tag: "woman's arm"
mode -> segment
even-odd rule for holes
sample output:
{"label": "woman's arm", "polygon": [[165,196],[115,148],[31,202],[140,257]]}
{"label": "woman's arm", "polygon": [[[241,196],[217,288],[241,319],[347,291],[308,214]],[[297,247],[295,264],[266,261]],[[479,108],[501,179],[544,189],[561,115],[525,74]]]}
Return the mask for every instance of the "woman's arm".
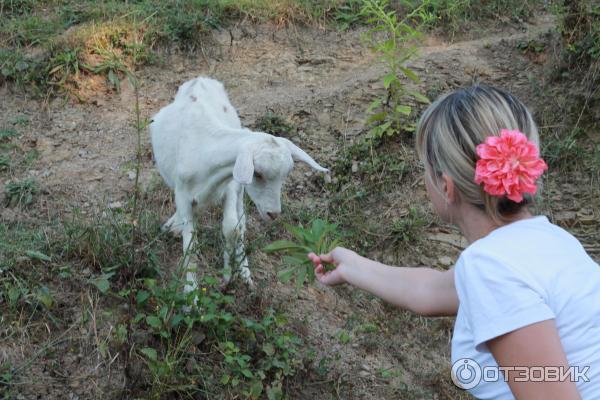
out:
{"label": "woman's arm", "polygon": [[[555,367],[562,368],[566,372],[569,366],[553,319],[529,325],[485,342],[500,366],[509,368],[514,366],[539,367]],[[525,377],[526,373],[519,371],[508,372],[508,383],[516,399],[561,399],[568,400],[580,399],[575,383],[569,381],[569,379],[563,382],[534,382],[530,380],[525,382],[518,382]],[[534,377],[539,379],[540,373],[536,372]]]}
{"label": "woman's arm", "polygon": [[[316,267],[315,272],[320,282],[331,286],[343,283],[348,283],[366,291],[400,308],[409,310],[424,316],[456,315],[458,308],[458,299],[454,283],[454,270],[440,271],[428,268],[391,267],[363,257],[350,250],[338,247],[328,254],[317,256],[313,253],[308,255]],[[325,272],[322,265],[323,261],[335,264],[336,268],[332,271]]]}

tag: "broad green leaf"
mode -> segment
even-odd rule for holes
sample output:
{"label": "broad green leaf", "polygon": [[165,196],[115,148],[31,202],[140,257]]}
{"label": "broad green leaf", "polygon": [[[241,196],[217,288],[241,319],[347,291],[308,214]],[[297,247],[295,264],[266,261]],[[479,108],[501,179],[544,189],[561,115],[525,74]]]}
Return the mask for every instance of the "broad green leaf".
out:
{"label": "broad green leaf", "polygon": [[296,286],[299,290],[302,287],[306,279],[309,267],[305,267],[307,268],[298,268],[298,270],[296,276]]}
{"label": "broad green leaf", "polygon": [[293,265],[297,265],[297,266],[305,264],[311,261],[307,258],[303,259],[296,258],[298,257],[289,256],[285,256],[284,255],[283,260],[285,264]]}
{"label": "broad green leaf", "polygon": [[105,274],[101,276],[91,280],[90,283],[94,285],[100,292],[105,293],[110,289],[110,283]]}
{"label": "broad green leaf", "polygon": [[26,251],[26,254],[29,258],[37,260],[46,261],[48,262],[51,261],[51,257],[48,256],[38,251],[31,250],[27,250],[29,251]]}
{"label": "broad green leaf", "polygon": [[270,357],[271,355],[272,357],[275,353],[275,349],[274,346],[270,343],[267,343],[263,345],[262,349],[265,354]]}
{"label": "broad green leaf", "polygon": [[136,297],[136,302],[138,306],[139,306],[145,302],[150,296],[150,294],[149,292],[144,290],[141,290],[137,292]]}
{"label": "broad green leaf", "polygon": [[256,380],[252,385],[250,393],[251,397],[256,399],[259,398],[263,391],[263,385],[261,381],[260,380]]}
{"label": "broad green leaf", "polygon": [[279,271],[278,273],[278,277],[281,282],[284,283],[288,282],[292,277],[295,271],[296,271],[296,267],[292,267]]}
{"label": "broad green leaf", "polygon": [[381,111],[383,112],[376,113],[368,117],[367,121],[366,122],[367,124],[371,124],[375,122],[379,122],[385,120],[388,114],[386,111]]}
{"label": "broad green leaf", "polygon": [[176,327],[184,318],[184,316],[180,314],[176,314],[171,320],[171,325],[172,327]]}
{"label": "broad green leaf", "polygon": [[17,287],[11,287],[8,291],[8,295],[9,301],[11,305],[15,305],[21,295],[21,290]]}
{"label": "broad green leaf", "polygon": [[418,92],[414,91],[408,91],[407,93],[418,101],[423,103],[426,104],[430,104],[431,102],[427,97]]}
{"label": "broad green leaf", "polygon": [[151,348],[144,348],[140,351],[145,355],[152,361],[157,361],[157,352],[155,349]]}
{"label": "broad green leaf", "polygon": [[407,105],[399,105],[397,106],[395,111],[404,115],[410,115],[412,109],[413,108]]}
{"label": "broad green leaf", "polygon": [[280,240],[272,243],[266,246],[263,250],[266,252],[275,252],[285,250],[292,250],[290,249],[299,250],[304,250],[304,247],[297,244],[288,240]]}
{"label": "broad green leaf", "polygon": [[253,378],[254,375],[253,374],[249,369],[244,369],[240,371],[245,377],[250,379]]}
{"label": "broad green leaf", "polygon": [[280,386],[275,386],[273,387],[269,387],[267,390],[267,396],[268,400],[279,400],[283,399],[283,392]]}
{"label": "broad green leaf", "polygon": [[36,296],[37,300],[41,302],[45,307],[49,309],[52,305],[53,303],[53,299],[49,290],[47,287],[44,286],[39,288],[36,294]]}
{"label": "broad green leaf", "polygon": [[399,69],[403,72],[405,76],[412,80],[413,82],[418,83],[419,83],[419,79],[415,72],[408,68],[404,67],[399,67]]}
{"label": "broad green leaf", "polygon": [[151,315],[146,317],[146,321],[148,325],[154,328],[157,328],[161,326],[161,320],[157,317],[153,315]]}
{"label": "broad green leaf", "polygon": [[373,111],[376,108],[380,107],[382,103],[382,99],[376,99],[371,103],[367,109],[367,113],[369,113]]}
{"label": "broad green leaf", "polygon": [[392,72],[389,73],[389,74],[385,76],[383,80],[384,88],[387,89],[388,89],[390,85],[393,81],[397,79],[396,75]]}

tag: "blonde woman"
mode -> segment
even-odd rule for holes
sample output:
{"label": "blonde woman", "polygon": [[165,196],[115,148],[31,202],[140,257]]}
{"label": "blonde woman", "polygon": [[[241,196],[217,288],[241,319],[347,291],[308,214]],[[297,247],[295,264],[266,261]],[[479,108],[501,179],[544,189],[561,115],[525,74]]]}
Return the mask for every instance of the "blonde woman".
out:
{"label": "blonde woman", "polygon": [[[347,283],[367,291],[398,307],[426,316],[456,315],[452,344],[453,380],[476,397],[483,399],[585,399],[600,398],[600,268],[571,234],[549,222],[545,216],[533,216],[528,209],[546,166],[538,153],[539,143],[537,128],[528,109],[511,94],[493,87],[475,86],[443,95],[426,110],[419,121],[417,133],[417,151],[425,167],[425,184],[436,213],[444,220],[457,226],[469,242],[452,269],[444,272],[428,268],[390,267],[363,257],[348,249],[340,248],[323,255],[309,254],[320,282],[330,286]],[[325,272],[322,262],[334,263],[336,267],[333,271]]]}

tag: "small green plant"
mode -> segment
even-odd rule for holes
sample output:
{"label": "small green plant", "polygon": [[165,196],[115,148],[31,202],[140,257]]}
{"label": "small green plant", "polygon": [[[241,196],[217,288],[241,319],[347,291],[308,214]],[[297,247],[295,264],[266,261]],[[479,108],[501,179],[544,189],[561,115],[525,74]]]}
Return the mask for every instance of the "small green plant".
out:
{"label": "small green plant", "polygon": [[26,115],[18,115],[12,118],[11,117],[10,123],[14,124],[15,125],[25,126],[29,124],[30,122],[30,118]]}
{"label": "small green plant", "polygon": [[394,10],[388,11],[388,0],[365,0],[361,13],[367,18],[367,22],[373,26],[363,35],[363,39],[373,51],[378,54],[380,60],[386,65],[388,72],[383,78],[383,85],[386,90],[386,94],[378,98],[371,103],[367,110],[370,115],[365,123],[370,127],[368,135],[372,138],[379,138],[396,135],[403,131],[413,132],[415,127],[414,122],[410,122],[410,117],[413,112],[413,108],[410,104],[409,99],[413,99],[423,103],[429,103],[429,99],[417,91],[411,90],[403,83],[402,78],[407,78],[415,83],[419,83],[419,79],[415,72],[407,66],[407,62],[416,54],[417,48],[414,43],[421,35],[419,28],[429,17],[425,10],[426,2],[415,8],[400,20]]}
{"label": "small green plant", "polygon": [[313,283],[315,278],[312,262],[307,257],[308,252],[313,252],[317,254],[323,254],[328,253],[341,244],[341,236],[338,232],[338,224],[331,224],[321,219],[314,219],[309,227],[295,226],[284,224],[285,228],[293,235],[297,242],[286,240],[275,241],[264,248],[264,252],[280,252],[285,254],[283,258],[284,263],[290,267],[280,270],[277,277],[283,282],[288,282],[294,275],[298,289],[307,281]]}
{"label": "small green plant", "polygon": [[270,110],[265,114],[265,115],[258,119],[255,125],[258,130],[271,134],[278,136],[287,137],[292,132],[293,128],[285,119],[283,116],[276,114]]}
{"label": "small green plant", "polygon": [[124,57],[119,54],[114,50],[101,47],[96,47],[95,52],[101,57],[101,61],[96,65],[93,66],[89,69],[96,74],[102,74],[106,75],[108,81],[112,87],[116,92],[120,92],[120,85],[121,79],[119,75],[124,74],[129,74],[130,70],[125,61]]}
{"label": "small green plant", "polygon": [[411,207],[407,216],[394,221],[392,225],[391,233],[394,243],[402,242],[400,243],[415,243],[419,238],[419,234],[421,230],[426,224],[427,222],[422,214],[415,208]]}
{"label": "small green plant", "polygon": [[542,148],[542,153],[543,157],[550,166],[563,169],[569,169],[576,165],[580,162],[583,149],[578,142],[578,137],[581,131],[575,130],[563,136],[556,134],[545,139]]}
{"label": "small green plant", "polygon": [[1,142],[16,136],[18,135],[18,133],[15,129],[11,128],[3,128],[5,129],[0,129],[0,142]]}
{"label": "small green plant", "polygon": [[364,22],[364,16],[361,15],[360,9],[362,4],[362,0],[349,0],[344,2],[336,9],[334,13],[333,20],[338,29],[345,30],[360,24]]}
{"label": "small green plant", "polygon": [[9,170],[10,170],[12,166],[12,162],[10,157],[6,155],[0,155],[0,171]]}
{"label": "small green plant", "polygon": [[521,50],[524,53],[542,53],[545,49],[545,43],[539,41],[534,39],[531,39],[526,41],[522,41],[517,44],[517,48]]}
{"label": "small green plant", "polygon": [[[206,386],[203,390],[213,388],[255,399],[266,393],[268,398],[283,399],[282,386],[286,378],[294,375],[300,362],[299,347],[301,340],[285,329],[287,322],[282,315],[269,308],[261,319],[248,319],[230,312],[235,298],[222,294],[218,289],[218,279],[208,276],[203,279],[200,290],[186,294],[181,291],[182,283],[181,278],[175,277],[164,285],[153,279],[143,279],[143,286],[135,292],[137,314],[132,326],[135,330],[144,329],[161,340],[162,346],[145,346],[139,351],[150,371],[148,379],[151,388],[151,399],[167,392],[194,394],[202,382]],[[215,354],[209,371],[200,366],[207,361],[196,362],[193,355],[195,346],[200,347],[202,354]],[[190,371],[189,365],[196,366]]]}
{"label": "small green plant", "polygon": [[36,181],[32,179],[24,179],[26,180],[11,182],[5,185],[5,205],[8,207],[18,206],[23,207],[32,203],[34,197],[39,191]]}
{"label": "small green plant", "polygon": [[84,66],[80,61],[80,49],[66,49],[53,56],[49,61],[48,73],[49,83],[57,86],[61,89],[66,89],[66,85],[70,80],[79,78],[79,75]]}
{"label": "small green plant", "polygon": [[[537,9],[542,5],[542,1],[538,0],[504,0],[500,1],[496,0],[489,1],[473,0],[428,0],[426,8],[427,12],[431,14],[431,18],[428,22],[428,26],[432,28],[439,28],[453,36],[457,33],[467,31],[473,26],[478,27],[472,23],[478,21],[489,21],[510,18],[516,21],[520,21],[525,20],[532,16]],[[413,0],[412,4],[418,4],[421,2]]]}

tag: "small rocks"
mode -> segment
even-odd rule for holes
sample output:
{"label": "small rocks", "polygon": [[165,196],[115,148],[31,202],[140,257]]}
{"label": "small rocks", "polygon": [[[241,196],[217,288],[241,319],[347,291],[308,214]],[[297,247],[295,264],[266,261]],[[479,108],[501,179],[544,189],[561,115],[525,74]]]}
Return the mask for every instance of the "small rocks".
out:
{"label": "small rocks", "polygon": [[109,203],[108,208],[110,209],[114,209],[123,208],[123,203],[120,201],[117,201]]}
{"label": "small rocks", "polygon": [[453,265],[454,264],[454,260],[451,257],[447,256],[442,256],[438,258],[438,264],[445,267],[449,267]]}
{"label": "small rocks", "polygon": [[192,333],[191,339],[192,343],[196,346],[200,345],[206,338],[206,335],[202,332],[201,332],[196,331]]}
{"label": "small rocks", "polygon": [[572,227],[577,221],[577,213],[574,211],[563,211],[555,214],[554,215],[554,219],[557,224],[568,227]]}

